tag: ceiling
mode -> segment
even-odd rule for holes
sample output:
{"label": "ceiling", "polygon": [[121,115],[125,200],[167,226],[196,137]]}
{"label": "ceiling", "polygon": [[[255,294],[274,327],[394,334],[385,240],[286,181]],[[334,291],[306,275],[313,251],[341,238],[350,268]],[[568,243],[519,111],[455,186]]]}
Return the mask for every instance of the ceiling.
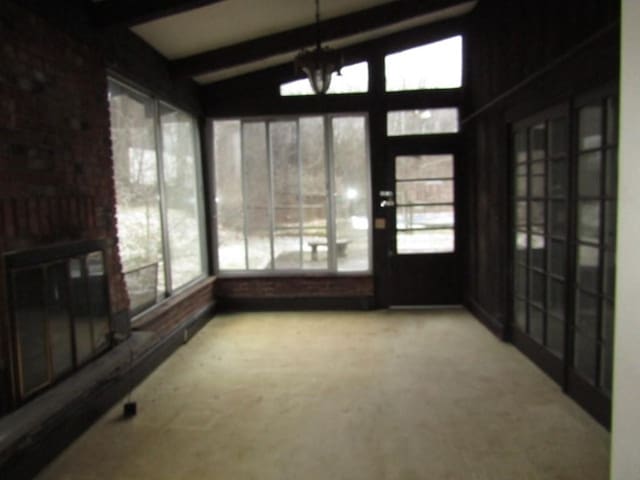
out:
{"label": "ceiling", "polygon": [[[199,84],[207,84],[292,61],[300,50],[315,43],[317,32],[315,25],[315,0],[135,0],[91,0],[92,14],[95,22],[104,26],[123,24],[170,61],[174,72],[194,78]],[[335,48],[343,48],[405,30],[464,15],[474,8],[476,1],[470,0],[320,0],[321,37],[323,45]]]}

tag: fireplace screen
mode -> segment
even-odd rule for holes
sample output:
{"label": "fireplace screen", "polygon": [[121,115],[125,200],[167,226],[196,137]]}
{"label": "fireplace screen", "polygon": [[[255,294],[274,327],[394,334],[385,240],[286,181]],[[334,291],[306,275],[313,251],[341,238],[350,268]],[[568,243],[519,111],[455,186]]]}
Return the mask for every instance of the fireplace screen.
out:
{"label": "fireplace screen", "polygon": [[110,322],[108,288],[102,251],[93,251],[22,266],[15,266],[9,269],[10,288],[12,303],[12,326],[14,342],[13,369],[16,400],[21,402],[76,369],[108,348],[110,344]]}

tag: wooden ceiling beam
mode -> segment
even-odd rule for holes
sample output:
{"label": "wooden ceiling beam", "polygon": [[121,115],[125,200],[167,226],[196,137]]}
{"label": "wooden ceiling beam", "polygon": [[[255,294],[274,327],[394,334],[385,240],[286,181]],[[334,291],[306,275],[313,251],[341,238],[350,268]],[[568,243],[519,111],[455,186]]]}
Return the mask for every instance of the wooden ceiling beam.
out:
{"label": "wooden ceiling beam", "polygon": [[108,27],[118,25],[130,26],[154,20],[223,1],[224,0],[105,0],[98,2],[92,2],[90,6],[90,14],[94,25],[102,27]]}
{"label": "wooden ceiling beam", "polygon": [[[317,32],[315,23],[305,26],[228,46],[172,61],[170,66],[177,76],[194,76],[258,60],[280,54],[295,51],[315,44]],[[416,17],[433,13],[464,3],[464,0],[397,0],[392,2],[353,13],[320,22],[321,40],[325,42],[362,33]]]}

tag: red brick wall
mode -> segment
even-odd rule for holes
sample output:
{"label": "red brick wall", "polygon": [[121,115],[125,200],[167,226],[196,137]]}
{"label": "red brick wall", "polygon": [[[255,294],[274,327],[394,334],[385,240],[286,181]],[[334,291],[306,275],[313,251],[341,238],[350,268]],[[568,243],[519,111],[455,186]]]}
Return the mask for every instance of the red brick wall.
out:
{"label": "red brick wall", "polygon": [[322,298],[363,297],[374,296],[373,276],[351,276],[347,277],[337,276],[318,277],[314,276],[287,276],[288,277],[254,278],[233,278],[217,279],[216,292],[217,297],[238,299],[247,298],[254,299],[267,298]]}
{"label": "red brick wall", "polygon": [[205,281],[198,284],[172,297],[162,304],[146,313],[144,313],[134,319],[133,327],[136,328],[155,331],[161,335],[165,335],[169,333],[181,324],[185,319],[189,319],[197,315],[214,303],[214,296],[215,278],[211,277]]}

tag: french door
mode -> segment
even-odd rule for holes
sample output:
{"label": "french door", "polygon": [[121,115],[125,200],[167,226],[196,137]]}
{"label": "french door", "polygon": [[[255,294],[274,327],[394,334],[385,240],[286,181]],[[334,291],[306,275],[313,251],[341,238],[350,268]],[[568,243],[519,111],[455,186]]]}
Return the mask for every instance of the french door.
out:
{"label": "french door", "polygon": [[614,92],[603,90],[561,107],[552,109],[515,124],[512,134],[513,206],[512,240],[513,280],[512,284],[513,314],[512,330],[514,343],[562,385],[568,393],[605,425],[609,425],[612,369],[615,254],[615,235],[617,164],[616,98]]}

